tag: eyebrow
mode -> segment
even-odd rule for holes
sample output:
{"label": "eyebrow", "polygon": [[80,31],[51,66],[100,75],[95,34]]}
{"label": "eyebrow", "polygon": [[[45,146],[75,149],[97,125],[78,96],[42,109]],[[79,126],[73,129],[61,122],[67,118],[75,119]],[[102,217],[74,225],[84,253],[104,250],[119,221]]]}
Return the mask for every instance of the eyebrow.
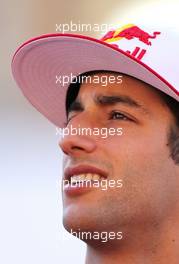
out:
{"label": "eyebrow", "polygon": [[77,100],[73,101],[75,102],[72,102],[67,110],[67,117],[69,113],[74,111],[79,112],[83,111],[84,109],[81,102]]}
{"label": "eyebrow", "polygon": [[[122,95],[120,96],[113,96],[115,95],[109,96],[99,95],[95,97],[94,100],[97,105],[104,106],[109,106],[114,105],[119,103],[135,108],[143,111],[143,112],[148,114],[149,113],[147,109],[140,103],[131,98],[132,97]],[[78,100],[75,100],[69,107],[67,113],[67,115],[71,112],[73,111],[80,112],[84,110],[83,104]]]}
{"label": "eyebrow", "polygon": [[122,103],[127,105],[130,106],[138,108],[142,106],[137,102],[131,98],[127,96],[107,96],[99,95],[99,96],[95,98],[96,103],[99,105],[105,106],[106,105],[113,105],[117,103]]}

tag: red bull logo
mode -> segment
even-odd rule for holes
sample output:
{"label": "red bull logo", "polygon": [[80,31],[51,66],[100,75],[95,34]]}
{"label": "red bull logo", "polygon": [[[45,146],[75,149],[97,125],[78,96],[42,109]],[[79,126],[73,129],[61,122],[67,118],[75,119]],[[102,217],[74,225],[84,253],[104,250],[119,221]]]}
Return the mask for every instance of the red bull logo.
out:
{"label": "red bull logo", "polygon": [[128,24],[130,25],[127,25],[122,28],[120,28],[116,30],[110,31],[101,39],[102,41],[111,42],[119,40],[123,38],[130,40],[134,38],[136,38],[144,43],[148,45],[150,45],[152,44],[150,40],[149,42],[149,39],[155,39],[157,35],[158,35],[162,32],[154,31],[152,35],[144,31],[138,27],[132,24]]}
{"label": "red bull logo", "polygon": [[[115,47],[119,47],[118,46],[115,42],[115,44],[112,43],[117,41],[126,38],[124,39],[130,40],[135,38],[149,46],[153,45],[151,44],[153,43],[149,40],[151,39],[155,39],[161,32],[156,31],[151,34],[150,34],[133,24],[129,24],[125,26],[116,30],[112,30],[107,33],[101,40],[110,44]],[[146,52],[145,48],[144,50],[143,48],[139,55],[138,53],[140,50],[140,48],[139,47],[135,47],[135,48],[132,52],[130,51],[125,51],[129,54],[130,54],[135,57],[137,56],[137,59],[141,60]]]}

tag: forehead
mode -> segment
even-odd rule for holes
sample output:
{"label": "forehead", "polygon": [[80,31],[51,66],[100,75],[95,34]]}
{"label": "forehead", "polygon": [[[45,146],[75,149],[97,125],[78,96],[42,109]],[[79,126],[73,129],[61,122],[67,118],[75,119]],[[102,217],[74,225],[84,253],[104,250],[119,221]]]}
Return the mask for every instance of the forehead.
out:
{"label": "forehead", "polygon": [[[85,83],[81,84],[78,94],[76,98],[78,101],[83,102],[88,99],[95,99],[95,97],[100,95],[109,96],[127,96],[141,104],[149,105],[154,104],[161,103],[162,101],[158,91],[154,88],[147,84],[135,78],[125,75],[118,73],[111,73],[105,72],[103,73],[92,74],[90,79]],[[110,81],[111,76],[113,78],[113,82]],[[100,80],[97,83],[96,80]]]}

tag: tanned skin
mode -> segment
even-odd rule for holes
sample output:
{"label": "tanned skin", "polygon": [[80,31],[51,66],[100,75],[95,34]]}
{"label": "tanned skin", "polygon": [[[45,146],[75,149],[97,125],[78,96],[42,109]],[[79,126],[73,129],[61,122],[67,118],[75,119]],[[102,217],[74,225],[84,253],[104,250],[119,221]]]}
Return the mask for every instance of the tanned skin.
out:
{"label": "tanned skin", "polygon": [[[87,245],[86,264],[179,264],[179,166],[172,160],[167,142],[170,128],[174,123],[174,117],[157,92],[148,85],[134,78],[124,75],[122,84],[110,83],[105,87],[101,83],[95,84],[85,83],[81,85],[76,101],[80,102],[81,107],[71,110],[68,117],[70,119],[68,126],[92,128],[97,127],[117,128],[123,127],[123,136],[113,135],[104,139],[99,136],[69,135],[63,138],[59,144],[64,154],[64,162],[63,166],[65,170],[68,166],[89,165],[106,171],[108,180],[123,179],[123,188],[110,188],[106,191],[96,188],[91,188],[91,190],[80,195],[71,196],[63,193],[64,226],[70,233],[70,229],[92,232],[96,231],[101,232],[122,232],[123,236],[121,240],[114,239],[104,243],[98,240],[86,240]],[[99,103],[99,98],[106,97],[121,97],[122,101],[113,104],[103,103]],[[104,75],[102,72],[99,76]],[[104,74],[111,75],[111,73]]]}

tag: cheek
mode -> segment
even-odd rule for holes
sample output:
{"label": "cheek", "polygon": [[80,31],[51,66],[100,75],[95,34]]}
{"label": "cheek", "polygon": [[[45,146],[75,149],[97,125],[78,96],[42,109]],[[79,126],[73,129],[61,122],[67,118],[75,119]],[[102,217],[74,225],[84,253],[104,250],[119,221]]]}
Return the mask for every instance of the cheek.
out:
{"label": "cheek", "polygon": [[166,132],[162,129],[158,128],[152,129],[140,127],[135,127],[131,128],[125,127],[123,129],[123,134],[119,136],[115,135],[116,136],[109,136],[105,141],[105,145],[102,141],[101,147],[106,149],[106,152],[115,159],[125,159],[123,160],[130,159],[135,160],[140,159],[138,160],[144,161],[156,158],[156,157],[161,158],[164,156],[168,158],[168,151],[166,147],[167,140],[166,136]]}
{"label": "cheek", "polygon": [[167,149],[164,143],[164,139],[158,138],[156,141],[156,138],[138,136],[134,137],[130,136],[124,135],[120,137],[112,137],[104,144],[105,152],[108,158],[111,162],[114,169],[114,175],[111,176],[116,179],[123,179],[123,192],[131,197],[135,198],[134,202],[146,201],[147,203],[155,199],[160,201],[163,200],[163,193],[166,193],[166,187],[168,180],[169,175],[168,170],[169,165]]}

